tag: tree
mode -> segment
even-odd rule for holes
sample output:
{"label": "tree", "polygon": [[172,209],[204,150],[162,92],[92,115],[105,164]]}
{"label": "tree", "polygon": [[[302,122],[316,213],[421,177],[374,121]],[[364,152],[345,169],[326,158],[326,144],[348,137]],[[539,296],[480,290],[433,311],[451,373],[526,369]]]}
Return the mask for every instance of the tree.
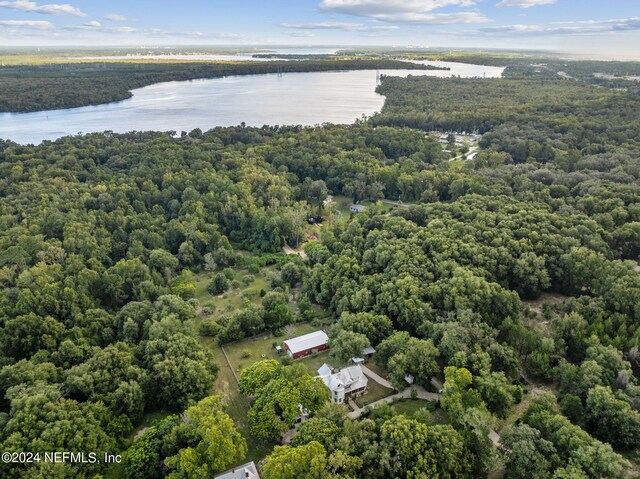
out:
{"label": "tree", "polygon": [[428,437],[428,427],[418,421],[401,416],[396,416],[385,422],[381,428],[381,446],[388,451],[393,459],[392,463],[388,465],[387,477],[412,477],[419,473],[429,477],[437,477],[437,466],[433,451],[429,448]]}
{"label": "tree", "polygon": [[154,249],[149,254],[148,266],[164,275],[165,279],[168,279],[176,270],[179,264],[178,259],[169,252],[163,249]]}
{"label": "tree", "polygon": [[[3,451],[16,452],[28,451],[41,454],[52,451],[93,451],[100,457],[115,450],[115,441],[106,432],[111,415],[102,404],[88,402],[82,403],[63,397],[58,385],[48,385],[38,381],[30,386],[19,385],[9,389],[7,396],[11,403],[11,411],[0,432],[0,445]],[[10,479],[29,476],[42,477],[72,477],[79,473],[90,477],[98,472],[98,464],[81,464],[33,462],[16,467],[12,464],[0,464],[1,475]]]}
{"label": "tree", "polygon": [[148,373],[141,368],[127,345],[123,343],[116,343],[96,352],[89,360],[68,370],[64,386],[66,393],[72,397],[87,398],[92,401],[104,403],[115,415],[125,414],[133,421],[139,420],[145,408],[145,393],[149,387]]}
{"label": "tree", "polygon": [[476,376],[475,381],[476,387],[486,405],[491,412],[504,419],[514,402],[513,393],[513,389],[503,372],[493,372],[483,376]]}
{"label": "tree", "polygon": [[6,321],[4,327],[0,333],[0,343],[3,347],[3,351],[9,356],[18,359],[28,358],[38,351],[43,350],[52,351],[56,349],[65,331],[64,325],[49,316],[41,317],[33,313],[29,313]]}
{"label": "tree", "polygon": [[626,478],[630,465],[623,457],[615,453],[608,444],[604,444],[593,438],[581,428],[572,424],[568,419],[558,414],[556,399],[552,393],[543,393],[535,398],[523,416],[522,421],[541,433],[541,437],[553,444],[562,462],[582,469],[587,477],[597,478],[602,477],[621,479]]}
{"label": "tree", "polygon": [[220,272],[220,273],[215,274],[207,286],[207,290],[210,294],[214,295],[218,295],[224,293],[229,287],[230,283],[228,279],[224,274],[225,273]]}
{"label": "tree", "polygon": [[501,435],[501,448],[506,457],[507,479],[545,479],[549,477],[552,466],[557,461],[555,448],[552,443],[542,438],[540,431],[525,424],[507,426]]}
{"label": "tree", "polygon": [[522,254],[516,261],[513,268],[513,277],[512,281],[513,289],[519,292],[524,299],[531,299],[536,298],[551,285],[549,276],[545,267],[545,262],[544,258],[539,257],[534,253],[528,252]]}
{"label": "tree", "polygon": [[288,307],[288,299],[286,295],[280,292],[270,291],[262,298],[262,305],[264,309],[264,317],[265,325],[268,330],[274,331],[284,326],[293,322],[294,317],[292,312]]}
{"label": "tree", "polygon": [[374,347],[388,337],[394,332],[392,322],[387,316],[366,312],[360,312],[356,313],[344,312],[340,317],[336,327],[357,333],[364,334],[369,340]]}
{"label": "tree", "polygon": [[308,190],[308,198],[316,201],[321,205],[328,195],[328,189],[325,181],[321,180],[316,180],[311,183]]}
{"label": "tree", "polygon": [[273,451],[268,457],[262,470],[263,479],[295,479],[304,477],[310,479],[328,479],[327,466],[327,458],[326,451],[320,443],[314,441],[298,447],[284,446],[276,446]]}
{"label": "tree", "polygon": [[255,395],[265,387],[273,380],[282,376],[282,366],[277,360],[261,360],[242,370],[239,383],[240,393],[247,395]]}
{"label": "tree", "polygon": [[437,360],[440,355],[439,351],[434,345],[432,340],[424,340],[411,337],[405,333],[396,333],[380,343],[376,353],[376,361],[382,361],[382,365],[388,370],[390,379],[395,388],[401,389],[406,386],[405,376],[412,375],[419,384],[426,385],[430,383],[431,377],[439,371]]}
{"label": "tree", "polygon": [[16,363],[3,366],[0,370],[0,398],[4,398],[0,403],[0,411],[8,410],[9,402],[4,400],[9,389],[20,384],[28,386],[35,384],[36,382],[49,383],[58,383],[61,375],[61,370],[52,363],[49,362],[37,363],[27,360],[21,360]]}
{"label": "tree", "polygon": [[168,476],[169,479],[209,479],[214,474],[222,471],[244,459],[247,452],[247,447],[245,439],[236,429],[233,421],[224,411],[220,396],[211,396],[202,400],[194,406],[187,409],[184,414],[185,419],[177,428],[175,434],[179,437],[185,437],[189,447],[180,449],[176,455],[166,458],[164,463],[172,470]]}
{"label": "tree", "polygon": [[343,364],[348,362],[355,357],[361,357],[364,349],[370,346],[369,339],[363,334],[342,330],[330,340],[330,352],[331,356]]}
{"label": "tree", "polygon": [[123,457],[125,478],[130,479],[161,479],[166,477],[167,469],[164,463],[164,458],[175,455],[180,449],[174,432],[181,422],[180,416],[172,415],[166,417],[153,426],[149,427],[147,431],[138,438],[126,452]]}
{"label": "tree", "polygon": [[625,449],[631,449],[637,447],[640,443],[640,413],[634,411],[628,403],[615,397],[610,388],[601,386],[596,386],[588,391],[586,402],[586,415],[587,423],[596,437],[617,447]]}
{"label": "tree", "polygon": [[478,391],[470,388],[473,382],[473,375],[465,368],[459,368],[452,366],[445,367],[445,382],[443,386],[441,404],[442,408],[448,412],[449,416],[454,424],[463,425],[470,418],[469,414],[469,410],[476,410],[481,414],[486,408]]}
{"label": "tree", "polygon": [[300,446],[315,441],[321,444],[328,450],[333,449],[336,441],[341,431],[337,425],[328,419],[321,417],[313,417],[302,423],[298,428],[298,430],[291,443],[294,446]]}
{"label": "tree", "polygon": [[471,473],[473,458],[467,449],[462,435],[449,425],[435,425],[428,428],[427,446],[434,455],[438,477],[444,479],[463,478],[467,478],[471,477]]}
{"label": "tree", "polygon": [[[248,421],[253,433],[260,437],[279,439],[286,431],[292,427],[298,417],[304,413],[311,414],[320,409],[329,399],[329,394],[328,390],[322,381],[307,374],[305,367],[290,366],[280,369],[280,374],[275,375],[275,365],[267,361],[251,370],[242,382],[244,389],[251,391],[255,389],[255,398],[248,415]],[[260,386],[265,380],[276,375],[265,386]]]}
{"label": "tree", "polygon": [[168,408],[181,409],[207,396],[210,392],[216,377],[218,369],[215,359],[211,351],[202,347],[194,338],[186,335],[178,327],[172,329],[169,322],[160,322],[153,325],[150,330],[150,340],[145,343],[142,349],[143,365],[150,373],[152,381],[152,387],[150,397],[154,404]]}
{"label": "tree", "polygon": [[282,266],[281,273],[281,277],[284,282],[290,286],[294,287],[301,281],[303,272],[300,266],[292,262],[287,262]]}

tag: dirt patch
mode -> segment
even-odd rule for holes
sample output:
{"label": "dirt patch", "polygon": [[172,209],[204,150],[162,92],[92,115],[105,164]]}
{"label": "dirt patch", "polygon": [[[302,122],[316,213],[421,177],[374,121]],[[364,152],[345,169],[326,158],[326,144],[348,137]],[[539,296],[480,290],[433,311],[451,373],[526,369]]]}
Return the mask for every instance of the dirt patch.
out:
{"label": "dirt patch", "polygon": [[534,300],[523,300],[522,302],[535,312],[542,314],[544,304],[552,305],[550,306],[561,304],[569,297],[558,293],[548,292],[543,292],[540,297]]}
{"label": "dirt patch", "polygon": [[307,255],[302,248],[296,249],[294,249],[287,245],[286,244],[283,248],[284,253],[288,255],[295,254],[299,255],[302,259],[307,259]]}

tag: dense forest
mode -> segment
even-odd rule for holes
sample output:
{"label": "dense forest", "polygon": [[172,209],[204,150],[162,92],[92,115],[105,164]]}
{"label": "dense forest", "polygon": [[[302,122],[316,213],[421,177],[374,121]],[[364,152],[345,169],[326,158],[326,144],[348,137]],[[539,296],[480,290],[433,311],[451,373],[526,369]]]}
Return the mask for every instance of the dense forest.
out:
{"label": "dense forest", "polygon": [[389,59],[339,59],[329,58],[325,60],[229,62],[189,62],[175,63],[154,61],[138,63],[118,62],[53,63],[48,65],[16,65],[0,67],[0,112],[28,112],[85,106],[124,100],[132,96],[131,90],[161,82],[217,78],[225,76],[274,73],[374,69],[414,69],[419,70],[438,69],[436,67]]}
{"label": "dense forest", "polygon": [[[0,450],[9,452],[88,451],[124,454],[121,468],[100,464],[0,464],[1,477],[118,478],[207,478],[252,458],[265,478],[509,478],[626,478],[638,473],[640,438],[640,271],[640,97],[632,91],[617,91],[582,82],[548,78],[454,79],[385,77],[379,91],[388,98],[382,113],[349,126],[222,128],[173,136],[167,133],[91,134],[25,146],[0,139]],[[359,418],[329,401],[328,391],[306,362],[256,355],[256,334],[270,344],[288,329],[307,324],[329,330],[331,364],[343,364],[370,345],[376,350],[370,367],[385,375],[396,391],[411,390],[407,400],[363,409]],[[451,159],[429,130],[482,132],[474,160]],[[239,347],[237,395],[218,385],[228,366],[219,346]],[[252,283],[262,274],[268,279],[223,310],[209,305]],[[369,206],[353,215],[327,202],[329,194]],[[279,444],[303,410],[310,418],[298,426],[289,444]],[[284,247],[304,248],[304,257],[281,254]],[[418,389],[439,395],[437,400],[418,400]]]}

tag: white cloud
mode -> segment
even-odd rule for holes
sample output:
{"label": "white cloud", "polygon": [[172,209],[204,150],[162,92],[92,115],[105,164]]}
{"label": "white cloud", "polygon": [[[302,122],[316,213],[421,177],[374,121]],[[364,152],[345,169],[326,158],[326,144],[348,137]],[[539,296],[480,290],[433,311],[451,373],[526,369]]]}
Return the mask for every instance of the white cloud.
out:
{"label": "white cloud", "polygon": [[80,25],[68,25],[61,27],[62,30],[75,31],[87,31],[103,33],[134,33],[139,31],[131,27],[122,26],[120,27],[114,27],[104,26],[98,21],[93,20]]}
{"label": "white cloud", "polygon": [[43,14],[58,15],[68,15],[80,17],[86,17],[87,15],[77,8],[69,4],[52,4],[38,5],[37,3],[27,0],[16,0],[14,1],[0,1],[0,7],[27,12],[34,12]]}
{"label": "white cloud", "polygon": [[0,20],[0,26],[14,27],[35,29],[40,30],[52,29],[54,27],[52,23],[47,21],[33,21],[11,20]]}
{"label": "white cloud", "polygon": [[105,19],[109,21],[116,22],[126,21],[127,17],[123,15],[115,14],[108,14],[104,16]]}
{"label": "white cloud", "polygon": [[284,28],[290,29],[311,30],[325,29],[330,30],[340,30],[352,32],[377,32],[397,30],[398,26],[378,26],[366,25],[359,23],[335,22],[317,22],[315,23],[304,23],[296,24],[284,23],[280,25]]}
{"label": "white cloud", "polygon": [[436,25],[461,24],[470,24],[491,22],[491,19],[478,12],[469,11],[471,12],[443,13],[402,13],[382,15],[376,15],[375,18],[381,21],[389,22],[413,24]]}
{"label": "white cloud", "polygon": [[530,8],[536,6],[555,4],[558,0],[502,0],[496,5],[499,7],[507,7]]}
{"label": "white cloud", "polygon": [[443,13],[432,13],[436,10],[448,7],[466,8],[475,6],[476,2],[472,0],[322,0],[320,6],[321,10],[363,17],[371,18],[384,22],[436,25],[453,24],[485,23],[491,20],[478,11],[463,11]]}
{"label": "white cloud", "polygon": [[475,5],[475,0],[322,0],[320,4],[320,9],[359,16],[373,16],[381,14],[388,14],[406,12],[427,12],[446,7],[470,7]]}
{"label": "white cloud", "polygon": [[488,34],[497,35],[520,35],[524,36],[547,35],[588,35],[632,31],[640,31],[640,17],[633,17],[626,19],[600,20],[595,20],[575,22],[558,23],[547,25],[510,25],[482,28],[476,32],[484,35]]}
{"label": "white cloud", "polygon": [[292,37],[306,38],[315,37],[315,35],[313,32],[304,30],[299,30],[301,31],[291,31],[288,35]]}

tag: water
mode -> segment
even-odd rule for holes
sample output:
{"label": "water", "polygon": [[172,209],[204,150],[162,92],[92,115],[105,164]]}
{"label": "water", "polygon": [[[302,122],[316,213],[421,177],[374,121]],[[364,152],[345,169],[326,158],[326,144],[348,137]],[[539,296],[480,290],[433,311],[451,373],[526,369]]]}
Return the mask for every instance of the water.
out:
{"label": "water", "polygon": [[[363,116],[369,116],[382,109],[384,97],[376,93],[376,71],[372,70],[353,71],[315,72],[236,76],[215,79],[160,83],[132,91],[133,97],[124,101],[88,107],[17,114],[0,113],[0,138],[9,139],[22,144],[37,143],[79,133],[100,132],[108,130],[120,133],[136,130],[173,131],[189,131],[199,127],[204,131],[217,126],[233,126],[245,122],[247,126],[280,125],[313,125],[325,123],[348,124]],[[379,74],[395,76],[424,75],[443,77],[455,76],[496,78],[502,76],[503,68],[450,63],[451,71],[383,70]]]}
{"label": "water", "polygon": [[[196,53],[190,54],[168,54],[156,53],[152,54],[136,53],[134,52],[126,55],[96,56],[80,57],[80,59],[87,60],[102,60],[106,59],[113,60],[169,60],[192,61],[273,61],[273,58],[264,58],[254,57],[252,53],[230,54],[200,54]],[[307,48],[298,47],[294,48],[282,48],[259,50],[255,54],[310,55],[331,55],[336,53],[338,49],[332,48]]]}

